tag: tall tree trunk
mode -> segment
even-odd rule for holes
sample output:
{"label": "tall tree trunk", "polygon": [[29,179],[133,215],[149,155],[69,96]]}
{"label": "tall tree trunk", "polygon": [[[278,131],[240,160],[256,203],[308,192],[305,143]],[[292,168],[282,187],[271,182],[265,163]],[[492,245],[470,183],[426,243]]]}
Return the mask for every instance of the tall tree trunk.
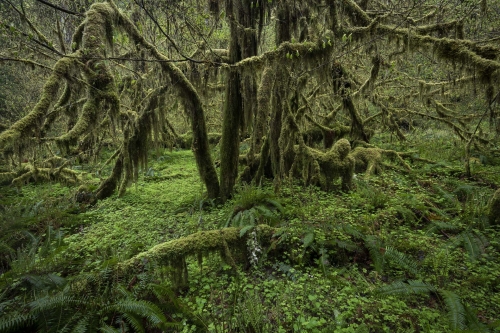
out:
{"label": "tall tree trunk", "polygon": [[[242,118],[242,99],[240,86],[241,86],[240,74],[236,70],[229,72],[226,90],[225,101],[223,113],[223,119],[221,144],[220,153],[221,151],[220,180],[221,197],[224,202],[230,197],[234,186],[238,171],[239,144],[240,138],[240,125]],[[231,38],[229,51],[230,62],[235,63],[241,60],[241,55],[236,24],[231,22]]]}
{"label": "tall tree trunk", "polygon": [[[244,111],[253,112],[254,108],[250,105],[255,102],[256,96],[255,82],[245,82],[245,96],[242,96],[243,79],[238,71],[234,70],[229,73],[226,89],[226,101],[224,105],[223,115],[222,136],[220,145],[221,153],[220,181],[221,197],[223,201],[227,200],[231,195],[238,175],[238,166],[240,135],[240,127],[246,126],[245,119],[250,119],[250,117],[244,115]],[[241,28],[255,28],[255,20],[252,14],[253,3],[247,0],[233,0],[227,2],[226,11],[230,21],[230,38],[229,55],[230,63],[237,63],[243,59],[257,55],[257,37],[255,31],[251,33]]]}

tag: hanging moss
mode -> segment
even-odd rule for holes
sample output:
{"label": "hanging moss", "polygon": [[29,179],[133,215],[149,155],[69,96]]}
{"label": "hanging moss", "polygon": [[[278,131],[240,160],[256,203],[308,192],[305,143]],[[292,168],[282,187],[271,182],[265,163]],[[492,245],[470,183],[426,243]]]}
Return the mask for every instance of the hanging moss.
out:
{"label": "hanging moss", "polygon": [[163,71],[170,77],[173,82],[176,82],[175,86],[178,90],[184,102],[186,113],[190,116],[193,135],[193,150],[200,175],[207,188],[209,198],[215,198],[219,197],[220,188],[216,171],[210,153],[208,142],[204,112],[201,99],[194,87],[187,79],[183,72],[173,64],[151,44],[147,42],[131,21],[121,13],[112,0],[110,4],[113,8],[117,16],[116,25],[124,30],[136,44],[146,49],[154,59],[161,60],[160,65]]}
{"label": "hanging moss", "polygon": [[[66,76],[68,76],[71,68],[76,60],[72,58],[63,58],[56,63],[53,69],[53,72],[44,85],[41,96],[39,100],[31,112],[10,126],[9,129],[0,133],[0,150],[7,150],[15,145],[19,146],[24,138],[38,137],[43,120],[56,97],[60,87],[61,82],[64,82]],[[78,57],[78,53],[72,55]]]}

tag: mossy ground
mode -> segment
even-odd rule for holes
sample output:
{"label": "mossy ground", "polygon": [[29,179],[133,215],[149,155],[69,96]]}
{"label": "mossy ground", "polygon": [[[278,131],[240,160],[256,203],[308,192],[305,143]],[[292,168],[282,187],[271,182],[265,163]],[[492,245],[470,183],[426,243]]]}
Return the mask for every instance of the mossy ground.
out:
{"label": "mossy ground", "polygon": [[[374,143],[385,149],[414,150],[420,157],[435,160],[435,164],[414,162],[410,174],[387,169],[381,174],[366,178],[359,175],[354,179],[355,191],[342,193],[340,179],[328,194],[315,187],[303,187],[297,183],[283,183],[274,197],[283,207],[276,227],[282,228],[271,241],[273,246],[259,249],[259,244],[250,242],[246,246],[258,256],[258,262],[239,266],[236,270],[216,254],[208,254],[200,268],[195,257],[188,259],[189,283],[176,292],[185,312],[171,311],[169,318],[185,326],[171,331],[186,332],[196,331],[189,318],[197,318],[207,332],[445,332],[457,327],[439,293],[406,294],[382,296],[377,290],[396,281],[420,280],[436,288],[456,293],[464,306],[470,308],[482,324],[497,325],[500,311],[500,229],[488,224],[486,204],[500,182],[499,157],[477,155],[472,165],[473,179],[464,178],[461,144],[438,130],[422,130],[409,135],[406,143],[391,143],[388,137],[374,137]],[[54,184],[29,185],[22,188],[21,194],[8,187],[0,187],[1,216],[11,219],[30,218],[29,228],[40,236],[49,224],[64,231],[64,267],[56,265],[59,275],[75,275],[83,271],[96,271],[115,261],[123,261],[158,244],[204,230],[219,229],[239,208],[238,200],[251,200],[244,194],[250,187],[242,186],[239,195],[222,206],[206,199],[191,151],[164,151],[150,159],[149,166],[122,197],[113,196],[84,211],[72,198],[77,189]],[[152,264],[145,273],[137,274],[139,280],[156,280],[168,285],[169,267]],[[402,253],[404,258],[399,260],[384,254],[390,251]],[[262,212],[256,218],[265,217],[266,211],[256,203],[254,212]],[[273,184],[263,184],[263,191],[272,192]],[[370,244],[375,244],[376,252],[371,254]],[[131,291],[141,285],[129,284]],[[49,212],[60,212],[57,217]]]}

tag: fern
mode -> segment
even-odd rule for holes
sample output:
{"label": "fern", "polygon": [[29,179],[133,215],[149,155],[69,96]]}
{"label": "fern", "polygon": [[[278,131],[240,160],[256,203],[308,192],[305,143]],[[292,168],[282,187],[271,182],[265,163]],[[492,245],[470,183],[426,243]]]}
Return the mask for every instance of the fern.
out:
{"label": "fern", "polygon": [[123,317],[133,328],[135,332],[141,333],[145,333],[145,330],[141,322],[140,318],[132,314],[128,313],[124,313],[123,316]]}
{"label": "fern", "polygon": [[349,251],[356,251],[358,248],[357,244],[355,244],[355,243],[343,240],[339,240],[337,239],[336,238],[335,243],[339,248]]}
{"label": "fern", "polygon": [[108,324],[103,324],[99,329],[101,332],[106,333],[121,333],[120,330],[114,328],[107,325]]}
{"label": "fern", "polygon": [[243,185],[235,196],[233,208],[226,221],[224,227],[234,226],[235,227],[243,227],[249,225],[256,225],[260,223],[266,223],[270,225],[274,225],[280,220],[280,215],[283,211],[283,207],[274,197],[273,193],[265,191],[258,187],[254,187],[247,185]]}
{"label": "fern", "polygon": [[0,321],[0,331],[1,333],[5,333],[20,329],[20,328],[28,326],[34,323],[35,321],[35,317],[31,314],[24,315],[20,314],[16,314],[12,315],[12,314],[6,318],[2,318]]}
{"label": "fern", "polygon": [[82,305],[86,304],[86,300],[82,299],[75,299],[73,296],[57,295],[55,296],[46,296],[36,300],[30,303],[30,306],[35,313],[57,309],[62,309],[66,308],[70,304],[78,304]]}
{"label": "fern", "polygon": [[170,287],[163,284],[152,284],[150,286],[154,295],[155,295],[163,309],[170,313],[174,312],[181,313],[183,318],[186,318],[194,325],[199,328],[205,327],[203,323],[199,319],[196,314],[195,314],[190,310],[189,306],[184,303],[181,299],[177,297]]}
{"label": "fern", "polygon": [[472,332],[481,333],[479,332],[483,332],[487,333],[490,332],[489,328],[478,320],[477,313],[471,308],[467,306],[464,307],[465,311],[465,319],[467,323],[467,328]]}
{"label": "fern", "polygon": [[468,231],[463,231],[460,235],[462,241],[471,261],[475,261],[484,251],[487,245],[487,241],[484,236],[482,237],[476,237]]}
{"label": "fern", "polygon": [[365,245],[367,248],[371,257],[373,265],[375,269],[379,274],[382,273],[385,260],[384,256],[381,250],[383,249],[383,245],[381,241],[375,237],[371,236],[367,236],[365,240]]}
{"label": "fern", "polygon": [[85,317],[81,319],[80,319],[73,328],[71,332],[72,333],[84,333],[88,332],[89,324],[89,317]]}
{"label": "fern", "polygon": [[437,291],[433,285],[425,283],[419,280],[408,280],[407,283],[400,281],[393,282],[392,284],[378,288],[376,291],[377,294],[383,295],[406,294],[423,294]]}
{"label": "fern", "polygon": [[458,227],[450,223],[441,221],[432,221],[432,222],[429,226],[426,231],[426,234],[430,234],[435,233],[441,230],[456,230]]}
{"label": "fern", "polygon": [[403,253],[394,249],[394,248],[388,246],[387,248],[386,246],[385,256],[397,265],[406,270],[414,275],[418,275],[418,266],[416,262]]}
{"label": "fern", "polygon": [[110,306],[107,310],[115,310],[119,312],[134,315],[138,315],[145,318],[155,326],[160,328],[164,326],[168,322],[166,318],[160,309],[154,304],[148,301],[142,300],[130,300],[126,300],[120,301],[115,304]]}
{"label": "fern", "polygon": [[451,291],[441,290],[439,292],[442,296],[448,310],[448,314],[450,322],[451,328],[454,330],[462,330],[466,327],[465,322],[465,309],[461,301],[459,296]]}
{"label": "fern", "polygon": [[361,232],[349,224],[342,224],[340,225],[339,226],[339,230],[340,229],[349,235],[355,238],[356,239],[365,239],[365,235]]}

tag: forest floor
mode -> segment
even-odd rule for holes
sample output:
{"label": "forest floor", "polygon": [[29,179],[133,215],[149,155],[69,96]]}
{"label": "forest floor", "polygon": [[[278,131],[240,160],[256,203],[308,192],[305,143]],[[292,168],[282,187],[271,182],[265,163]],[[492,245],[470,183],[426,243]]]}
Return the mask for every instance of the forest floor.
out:
{"label": "forest floor", "polygon": [[[266,183],[258,187],[240,184],[234,198],[222,206],[206,199],[191,151],[163,151],[152,153],[149,166],[122,197],[114,196],[89,207],[74,201],[76,188],[57,184],[28,184],[19,191],[9,186],[0,186],[0,239],[2,247],[0,289],[0,331],[16,331],[16,325],[5,323],[14,317],[51,310],[40,305],[40,300],[69,293],[81,276],[92,276],[157,245],[198,232],[231,226],[242,227],[247,237],[248,259],[233,265],[216,253],[206,255],[201,267],[195,255],[187,260],[188,282],[177,286],[169,277],[177,272],[168,266],[156,263],[125,281],[119,281],[119,292],[95,288],[87,291],[85,301],[94,304],[92,309],[69,301],[62,313],[69,313],[66,319],[49,323],[55,332],[72,327],[76,331],[78,321],[71,317],[71,312],[92,311],[97,327],[111,327],[141,331],[125,311],[109,305],[131,299],[148,301],[160,308],[171,326],[169,332],[448,332],[462,330],[500,332],[500,227],[489,225],[486,215],[488,201],[500,183],[500,157],[476,154],[472,160],[472,178],[464,177],[463,144],[453,139],[448,131],[434,129],[413,131],[404,143],[390,142],[390,137],[375,137],[373,143],[381,148],[415,152],[416,156],[431,160],[436,163],[414,162],[412,172],[403,172],[395,162],[380,175],[355,175],[355,189],[349,193],[341,192],[339,183],[333,191],[326,193],[315,187],[304,187],[298,182],[283,182],[275,194],[276,184]],[[277,230],[269,248],[252,237],[252,225],[268,223]],[[86,174],[84,182],[90,190],[99,183],[98,163],[92,166],[74,166]],[[140,317],[153,321],[145,312],[136,311]],[[99,298],[104,293],[110,295],[106,302]],[[152,295],[151,288],[166,291]]]}

